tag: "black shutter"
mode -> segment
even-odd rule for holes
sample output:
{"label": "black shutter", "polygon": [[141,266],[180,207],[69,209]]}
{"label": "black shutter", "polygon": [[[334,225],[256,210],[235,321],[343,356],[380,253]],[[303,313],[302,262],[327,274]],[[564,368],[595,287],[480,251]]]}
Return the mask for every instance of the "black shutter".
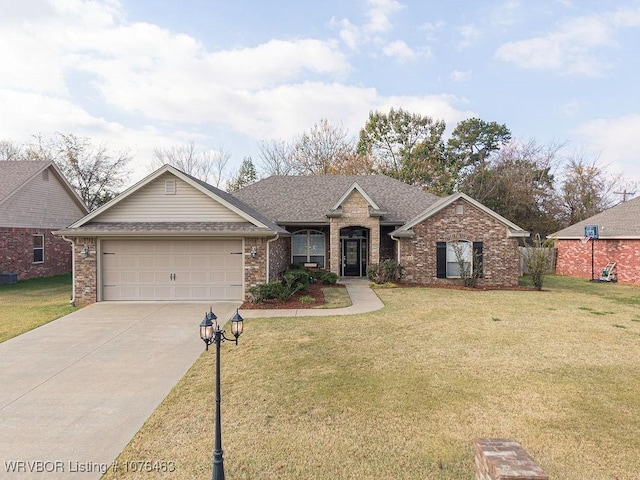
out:
{"label": "black shutter", "polygon": [[446,242],[437,242],[436,261],[437,261],[436,272],[436,278],[446,278],[447,266],[446,262],[447,258],[447,247]]}
{"label": "black shutter", "polygon": [[[484,277],[483,276],[483,242],[473,242],[473,256],[474,268],[478,273],[480,278]],[[475,262],[479,262],[477,266]]]}

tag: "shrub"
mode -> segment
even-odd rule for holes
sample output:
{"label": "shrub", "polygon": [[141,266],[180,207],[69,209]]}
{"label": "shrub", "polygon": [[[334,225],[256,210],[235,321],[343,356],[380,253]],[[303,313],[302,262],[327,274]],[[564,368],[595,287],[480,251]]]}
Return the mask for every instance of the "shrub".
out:
{"label": "shrub", "polygon": [[312,279],[311,275],[305,270],[301,269],[293,269],[284,272],[282,281],[272,281],[267,283],[254,286],[248,289],[248,299],[253,303],[261,303],[267,300],[276,298],[281,301],[286,301],[299,291],[307,291]]}
{"label": "shrub", "polygon": [[374,263],[370,264],[367,270],[367,276],[369,280],[377,284],[381,284],[389,282],[394,282],[399,280],[401,276],[403,268],[396,260],[388,259],[378,264]]}
{"label": "shrub", "polygon": [[525,264],[531,275],[534,286],[538,291],[542,290],[545,274],[550,268],[552,260],[552,255],[551,251],[555,242],[554,238],[542,240],[538,233],[534,238],[533,245],[525,245]]}
{"label": "shrub", "polygon": [[324,271],[319,270],[312,273],[314,279],[321,282],[325,285],[333,285],[337,283],[338,279],[338,275],[332,272]]}
{"label": "shrub", "polygon": [[307,291],[309,286],[312,282],[313,278],[309,272],[303,269],[295,269],[283,272],[283,283],[293,289],[294,291],[292,295],[298,291]]}
{"label": "shrub", "polygon": [[300,303],[305,304],[309,304],[315,302],[315,298],[314,298],[310,296],[307,295],[303,296],[299,299]]}
{"label": "shrub", "polygon": [[284,286],[281,281],[271,281],[271,282],[264,284],[257,285],[253,286],[248,289],[248,297],[250,302],[255,303],[261,303],[267,300],[280,297]]}

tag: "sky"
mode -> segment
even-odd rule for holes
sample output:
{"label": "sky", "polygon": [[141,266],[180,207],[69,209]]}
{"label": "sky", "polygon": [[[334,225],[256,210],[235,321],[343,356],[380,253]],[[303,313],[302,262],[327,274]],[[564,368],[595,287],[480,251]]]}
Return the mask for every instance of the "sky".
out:
{"label": "sky", "polygon": [[273,140],[290,140],[326,118],[356,137],[372,110],[386,112],[392,107],[446,121],[448,134],[459,121],[472,117],[507,125],[516,139],[563,144],[562,156],[581,155],[613,174],[622,173],[627,181],[640,181],[640,0],[595,1],[587,0],[325,0],[321,1],[281,0],[0,0],[0,139],[26,143],[39,134],[46,138],[57,132],[81,135],[114,151],[127,149],[132,156],[132,183],[147,174],[153,150],[193,142],[200,151],[223,150],[230,153],[229,174],[249,155],[259,165],[259,142]]}

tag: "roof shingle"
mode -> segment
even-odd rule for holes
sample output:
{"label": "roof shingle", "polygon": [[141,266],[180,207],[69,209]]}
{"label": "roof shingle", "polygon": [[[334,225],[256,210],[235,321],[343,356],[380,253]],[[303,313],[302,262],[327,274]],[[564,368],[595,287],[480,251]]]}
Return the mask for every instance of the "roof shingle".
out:
{"label": "roof shingle", "polygon": [[381,220],[381,224],[399,225],[414,217],[439,200],[439,197],[395,179],[382,175],[324,175],[322,176],[272,176],[247,186],[233,193],[235,197],[252,208],[261,212],[273,222],[279,224],[328,223],[327,214],[348,189],[356,182],[385,213]]}
{"label": "roof shingle", "polygon": [[584,227],[587,225],[598,225],[598,233],[600,238],[640,238],[640,196],[633,199],[619,204],[602,212],[570,226],[552,235],[559,239],[582,238],[584,235]]}

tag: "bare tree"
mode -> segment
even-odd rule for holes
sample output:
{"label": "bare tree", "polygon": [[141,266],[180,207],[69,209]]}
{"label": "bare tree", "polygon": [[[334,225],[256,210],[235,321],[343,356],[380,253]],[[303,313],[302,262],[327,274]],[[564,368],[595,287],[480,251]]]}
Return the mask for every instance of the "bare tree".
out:
{"label": "bare tree", "polygon": [[289,175],[294,172],[293,163],[293,144],[281,139],[276,139],[272,140],[264,140],[259,143],[260,155],[260,161],[259,165],[260,169],[265,176],[280,175]]}
{"label": "bare tree", "polygon": [[575,152],[569,159],[564,169],[563,174],[564,179],[560,188],[563,222],[567,225],[573,224],[592,216],[614,205],[613,189],[622,181],[622,175],[608,176],[604,170],[598,164],[598,156],[589,160],[583,152]]}
{"label": "bare tree", "polygon": [[171,165],[187,174],[212,185],[219,187],[225,175],[227,165],[231,155],[229,152],[223,149],[202,151],[197,151],[194,141],[188,143],[171,147],[160,148],[160,147],[154,149],[154,156],[148,166],[149,170],[153,171],[166,164]]}
{"label": "bare tree", "polygon": [[350,139],[347,130],[340,125],[331,125],[327,119],[321,119],[319,123],[314,125],[309,132],[304,132],[295,142],[293,150],[293,161],[295,171],[301,175],[322,175],[343,173],[341,167],[346,164],[348,159],[355,154],[356,144],[354,139]]}
{"label": "bare tree", "polygon": [[[48,148],[56,163],[67,179],[77,191],[89,209],[93,210],[115,197],[128,181],[130,172],[127,166],[131,159],[129,152],[125,150],[111,154],[105,145],[93,146],[88,138],[78,137],[72,134],[64,134],[58,133],[56,138]],[[38,146],[31,149],[33,155],[47,155],[46,150],[47,148],[41,141]]]}
{"label": "bare tree", "polygon": [[0,143],[0,161],[21,160],[24,146],[10,140],[2,140]]}
{"label": "bare tree", "polygon": [[129,152],[125,150],[113,153],[103,144],[96,146],[92,144],[89,138],[79,137],[73,134],[56,133],[52,139],[46,139],[40,134],[34,136],[34,140],[24,146],[8,143],[5,152],[10,152],[12,157],[4,159],[43,161],[54,161],[66,178],[78,193],[89,209],[93,210],[115,197],[129,180],[130,171],[127,166],[131,159]]}

